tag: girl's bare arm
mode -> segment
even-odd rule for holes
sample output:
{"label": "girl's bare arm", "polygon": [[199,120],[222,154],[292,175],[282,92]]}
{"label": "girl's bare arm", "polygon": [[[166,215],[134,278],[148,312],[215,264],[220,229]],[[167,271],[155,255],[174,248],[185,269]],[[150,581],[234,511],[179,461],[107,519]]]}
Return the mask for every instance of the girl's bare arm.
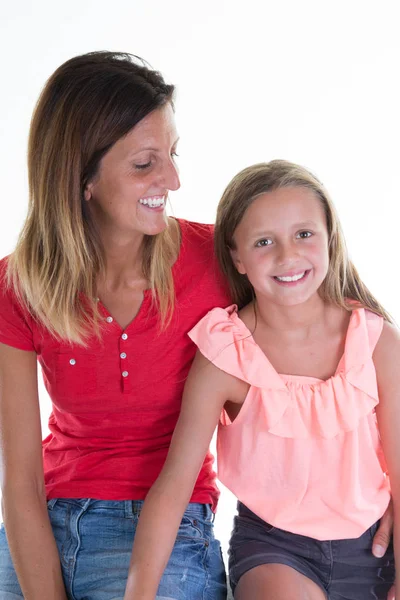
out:
{"label": "girl's bare arm", "polygon": [[37,385],[37,374],[36,353],[19,350],[0,343],[0,456],[2,503],[3,518],[10,550],[14,565],[25,600],[66,600],[66,594],[62,578],[58,552],[48,517],[43,472],[40,415]]}
{"label": "girl's bare arm", "polygon": [[163,469],[147,496],[140,517],[135,539],[125,596],[125,600],[153,600],[156,596],[159,583],[173,547],[179,526],[206,454],[223,406],[227,400],[238,401],[243,400],[248,388],[247,384],[221,371],[205,359],[201,354],[197,354],[184,389],[181,413],[173,436],[169,452]]}
{"label": "girl's bare arm", "polygon": [[[376,410],[381,438],[385,457],[390,475],[394,517],[394,533],[393,538],[396,564],[400,565],[400,434],[400,332],[389,323],[385,323],[384,327],[373,356],[377,375],[380,402]],[[396,598],[400,598],[400,576],[396,580],[395,593]]]}

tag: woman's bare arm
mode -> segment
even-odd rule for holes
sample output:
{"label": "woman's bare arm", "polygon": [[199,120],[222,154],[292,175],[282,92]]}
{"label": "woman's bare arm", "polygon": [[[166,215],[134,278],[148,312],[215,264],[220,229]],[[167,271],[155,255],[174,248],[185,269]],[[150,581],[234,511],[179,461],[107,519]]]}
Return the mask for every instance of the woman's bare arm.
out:
{"label": "woman's bare arm", "polygon": [[62,577],[58,552],[48,516],[43,472],[40,416],[37,383],[37,374],[36,353],[19,350],[0,343],[0,440],[2,507],[4,523],[11,554],[18,578],[25,600],[67,600]]}
{"label": "woman's bare arm", "polygon": [[159,583],[173,547],[181,520],[191,495],[223,406],[227,400],[236,401],[244,400],[248,385],[221,371],[198,353],[194,362],[185,386],[181,412],[172,440],[169,452],[163,469],[147,496],[140,517],[135,539],[125,596],[125,600],[153,600],[156,596]]}
{"label": "woman's bare arm", "polygon": [[[385,457],[390,475],[393,505],[394,523],[394,533],[393,538],[396,564],[400,565],[400,434],[400,372],[399,368],[400,362],[400,333],[396,328],[388,323],[384,323],[384,327],[373,356],[377,375],[380,402],[376,409],[380,433]],[[398,576],[395,588],[395,597],[400,599],[400,580]]]}

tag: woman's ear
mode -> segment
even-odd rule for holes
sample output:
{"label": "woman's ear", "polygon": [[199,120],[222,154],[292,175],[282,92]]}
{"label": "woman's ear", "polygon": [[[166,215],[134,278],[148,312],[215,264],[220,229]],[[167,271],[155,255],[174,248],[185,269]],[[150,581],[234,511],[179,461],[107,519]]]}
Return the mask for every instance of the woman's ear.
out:
{"label": "woman's ear", "polygon": [[240,274],[245,275],[246,271],[240,259],[240,257],[238,251],[230,248],[229,251],[233,262],[237,270]]}
{"label": "woman's ear", "polygon": [[86,185],[84,191],[84,197],[85,201],[90,201],[92,197],[92,193],[93,185],[94,184],[90,183]]}

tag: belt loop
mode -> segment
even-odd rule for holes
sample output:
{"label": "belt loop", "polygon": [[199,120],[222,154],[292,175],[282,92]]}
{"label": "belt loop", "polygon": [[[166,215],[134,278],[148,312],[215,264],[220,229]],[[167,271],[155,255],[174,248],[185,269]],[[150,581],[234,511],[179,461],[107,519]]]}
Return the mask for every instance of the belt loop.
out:
{"label": "belt loop", "polygon": [[53,510],[54,507],[57,501],[57,498],[53,498],[53,499],[48,500],[47,505],[48,510]]}
{"label": "belt loop", "polygon": [[125,500],[124,503],[124,508],[125,518],[132,519],[134,515],[133,514],[133,501],[129,500]]}
{"label": "belt loop", "polygon": [[144,501],[142,500],[135,500],[133,501],[132,502],[132,507],[133,515],[140,515],[141,510],[143,506]]}
{"label": "belt loop", "polygon": [[212,510],[212,508],[210,504],[205,504],[203,505],[204,507],[205,518],[206,520],[208,519],[213,523],[215,518],[215,514]]}

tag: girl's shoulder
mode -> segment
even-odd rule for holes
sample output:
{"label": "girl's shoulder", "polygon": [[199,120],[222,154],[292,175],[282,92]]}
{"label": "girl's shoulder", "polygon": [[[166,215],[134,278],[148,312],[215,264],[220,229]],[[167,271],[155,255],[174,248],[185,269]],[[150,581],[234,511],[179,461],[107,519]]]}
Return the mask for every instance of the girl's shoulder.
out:
{"label": "girl's shoulder", "polygon": [[381,334],[377,342],[375,350],[374,355],[386,354],[388,355],[393,354],[395,350],[400,349],[400,330],[396,325],[385,320],[371,312],[368,311],[369,313],[368,317],[371,322],[377,319],[383,319]]}

